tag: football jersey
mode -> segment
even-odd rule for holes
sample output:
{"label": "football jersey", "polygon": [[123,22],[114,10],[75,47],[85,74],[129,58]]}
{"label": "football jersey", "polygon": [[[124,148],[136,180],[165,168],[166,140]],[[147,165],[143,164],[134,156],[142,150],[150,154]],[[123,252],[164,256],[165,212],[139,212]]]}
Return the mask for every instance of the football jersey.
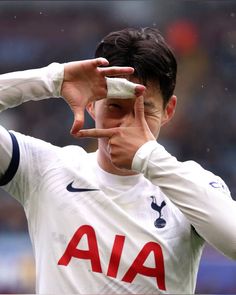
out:
{"label": "football jersey", "polygon": [[[228,188],[222,180],[193,161],[180,162],[155,141],[149,141],[139,148],[133,159],[132,168],[138,174],[130,176],[122,176],[114,175],[102,170],[97,163],[97,153],[88,153],[79,146],[56,147],[46,142],[13,131],[9,132],[0,126],[0,185],[23,205],[26,215],[36,263],[36,292],[41,293],[122,294],[193,293],[195,288],[197,272],[204,241],[208,242],[227,256],[236,259],[236,206],[230,195]],[[63,75],[63,65],[53,64],[48,67],[0,76],[0,111],[17,105],[31,99],[36,100],[52,96],[59,96]]]}
{"label": "football jersey", "polygon": [[12,161],[19,162],[17,170],[11,181],[4,187],[8,192],[23,204],[26,214],[36,262],[37,292],[42,293],[71,293],[94,294],[123,293],[147,294],[158,293],[192,293],[195,287],[197,271],[202,248],[203,242],[186,218],[180,211],[160,190],[141,174],[130,176],[118,176],[105,172],[98,166],[96,158],[97,153],[86,153],[82,148],[74,146],[60,148],[34,138],[11,132],[11,136],[14,140]]}

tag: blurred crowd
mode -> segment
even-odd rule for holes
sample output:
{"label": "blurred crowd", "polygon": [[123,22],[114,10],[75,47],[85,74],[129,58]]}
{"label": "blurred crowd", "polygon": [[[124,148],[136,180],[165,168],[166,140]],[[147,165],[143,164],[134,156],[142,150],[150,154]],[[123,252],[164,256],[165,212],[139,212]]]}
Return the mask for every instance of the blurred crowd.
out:
{"label": "blurred crowd", "polygon": [[[178,62],[178,75],[176,93],[178,97],[177,111],[174,119],[161,133],[159,141],[181,161],[195,160],[205,168],[222,177],[232,192],[232,197],[236,199],[236,119],[235,115],[236,103],[236,85],[235,81],[236,65],[236,1],[185,1],[156,1],[0,1],[0,73],[45,66],[54,61],[62,63],[73,60],[92,58],[97,44],[108,32],[126,27],[158,27],[175,52]],[[87,139],[78,142],[70,136],[69,132],[73,119],[70,109],[62,99],[56,98],[39,102],[30,102],[2,113],[0,117],[0,123],[7,128],[16,130],[32,136],[40,138],[60,146],[71,144],[79,144],[89,151],[96,150],[96,141]],[[0,190],[0,236],[16,235],[28,233],[23,209],[15,201]],[[15,288],[9,292],[32,292],[32,283],[25,287],[20,286],[18,281]],[[228,287],[219,287],[221,292],[236,293],[236,282],[228,283]],[[197,291],[203,293],[215,291],[200,282]],[[0,293],[8,293],[1,284],[1,278],[5,276],[0,268]],[[91,118],[87,115],[85,127],[94,126]],[[2,254],[0,247],[0,260],[7,252],[7,246]],[[206,261],[213,255],[211,251],[205,257]],[[33,281],[32,271],[26,273]],[[219,223],[223,221],[219,215]]]}

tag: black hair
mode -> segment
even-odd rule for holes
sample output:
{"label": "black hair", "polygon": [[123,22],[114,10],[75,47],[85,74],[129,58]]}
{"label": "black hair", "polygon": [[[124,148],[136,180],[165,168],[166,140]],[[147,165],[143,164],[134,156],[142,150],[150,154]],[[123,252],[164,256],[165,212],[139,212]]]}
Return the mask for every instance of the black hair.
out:
{"label": "black hair", "polygon": [[130,66],[135,69],[134,76],[138,78],[140,82],[146,85],[149,80],[157,84],[160,89],[164,102],[164,107],[172,95],[174,91],[176,83],[177,63],[174,54],[160,33],[156,28],[148,28],[135,29],[133,28],[128,28],[110,33],[99,43],[95,52],[95,57],[105,57],[109,62],[110,66]]}

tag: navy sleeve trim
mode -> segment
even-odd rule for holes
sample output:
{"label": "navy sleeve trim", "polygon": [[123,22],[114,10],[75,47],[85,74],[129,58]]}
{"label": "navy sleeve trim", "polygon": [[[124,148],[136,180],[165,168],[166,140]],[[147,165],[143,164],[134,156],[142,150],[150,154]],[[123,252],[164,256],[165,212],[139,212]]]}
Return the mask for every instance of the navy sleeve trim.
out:
{"label": "navy sleeve trim", "polygon": [[19,166],[20,155],[19,146],[19,145],[15,136],[15,135],[10,132],[9,131],[10,136],[11,136],[13,148],[12,157],[11,161],[7,170],[3,176],[0,180],[0,186],[6,185],[7,184],[12,180],[16,173]]}

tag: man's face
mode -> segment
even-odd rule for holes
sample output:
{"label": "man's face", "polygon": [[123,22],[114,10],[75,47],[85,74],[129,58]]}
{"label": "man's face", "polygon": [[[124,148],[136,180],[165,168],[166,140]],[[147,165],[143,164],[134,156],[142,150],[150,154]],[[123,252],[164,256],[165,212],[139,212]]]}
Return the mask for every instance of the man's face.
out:
{"label": "man's face", "polygon": [[[126,127],[128,128],[134,126],[135,122],[135,113],[134,109],[135,99],[108,99],[106,98],[95,102],[96,103],[90,106],[89,111],[92,115],[95,121],[95,127],[101,129],[105,129],[117,127]],[[163,104],[163,99],[160,91],[158,87],[152,83],[148,83],[146,87],[146,91],[144,97],[144,113],[146,121],[151,132],[156,139],[158,137],[161,126],[169,120],[172,116],[174,112],[176,101],[176,97],[173,96],[170,101],[164,109]],[[106,138],[99,138],[98,142],[100,150],[107,150],[106,145],[107,147],[108,139]],[[140,82],[135,78],[128,79],[136,84]]]}
{"label": "man's face", "polygon": [[[134,107],[135,99],[101,99],[103,100],[96,101],[93,112],[94,112],[94,116],[96,128],[100,128],[104,129],[122,126],[123,127],[128,127],[134,125],[135,116],[134,111]],[[152,83],[148,83],[146,92],[144,96],[144,110],[145,118],[150,129],[155,138],[157,138],[160,130],[160,128],[166,118],[166,111],[163,107],[163,99],[159,89]],[[135,77],[129,80],[135,83],[140,83]]]}

